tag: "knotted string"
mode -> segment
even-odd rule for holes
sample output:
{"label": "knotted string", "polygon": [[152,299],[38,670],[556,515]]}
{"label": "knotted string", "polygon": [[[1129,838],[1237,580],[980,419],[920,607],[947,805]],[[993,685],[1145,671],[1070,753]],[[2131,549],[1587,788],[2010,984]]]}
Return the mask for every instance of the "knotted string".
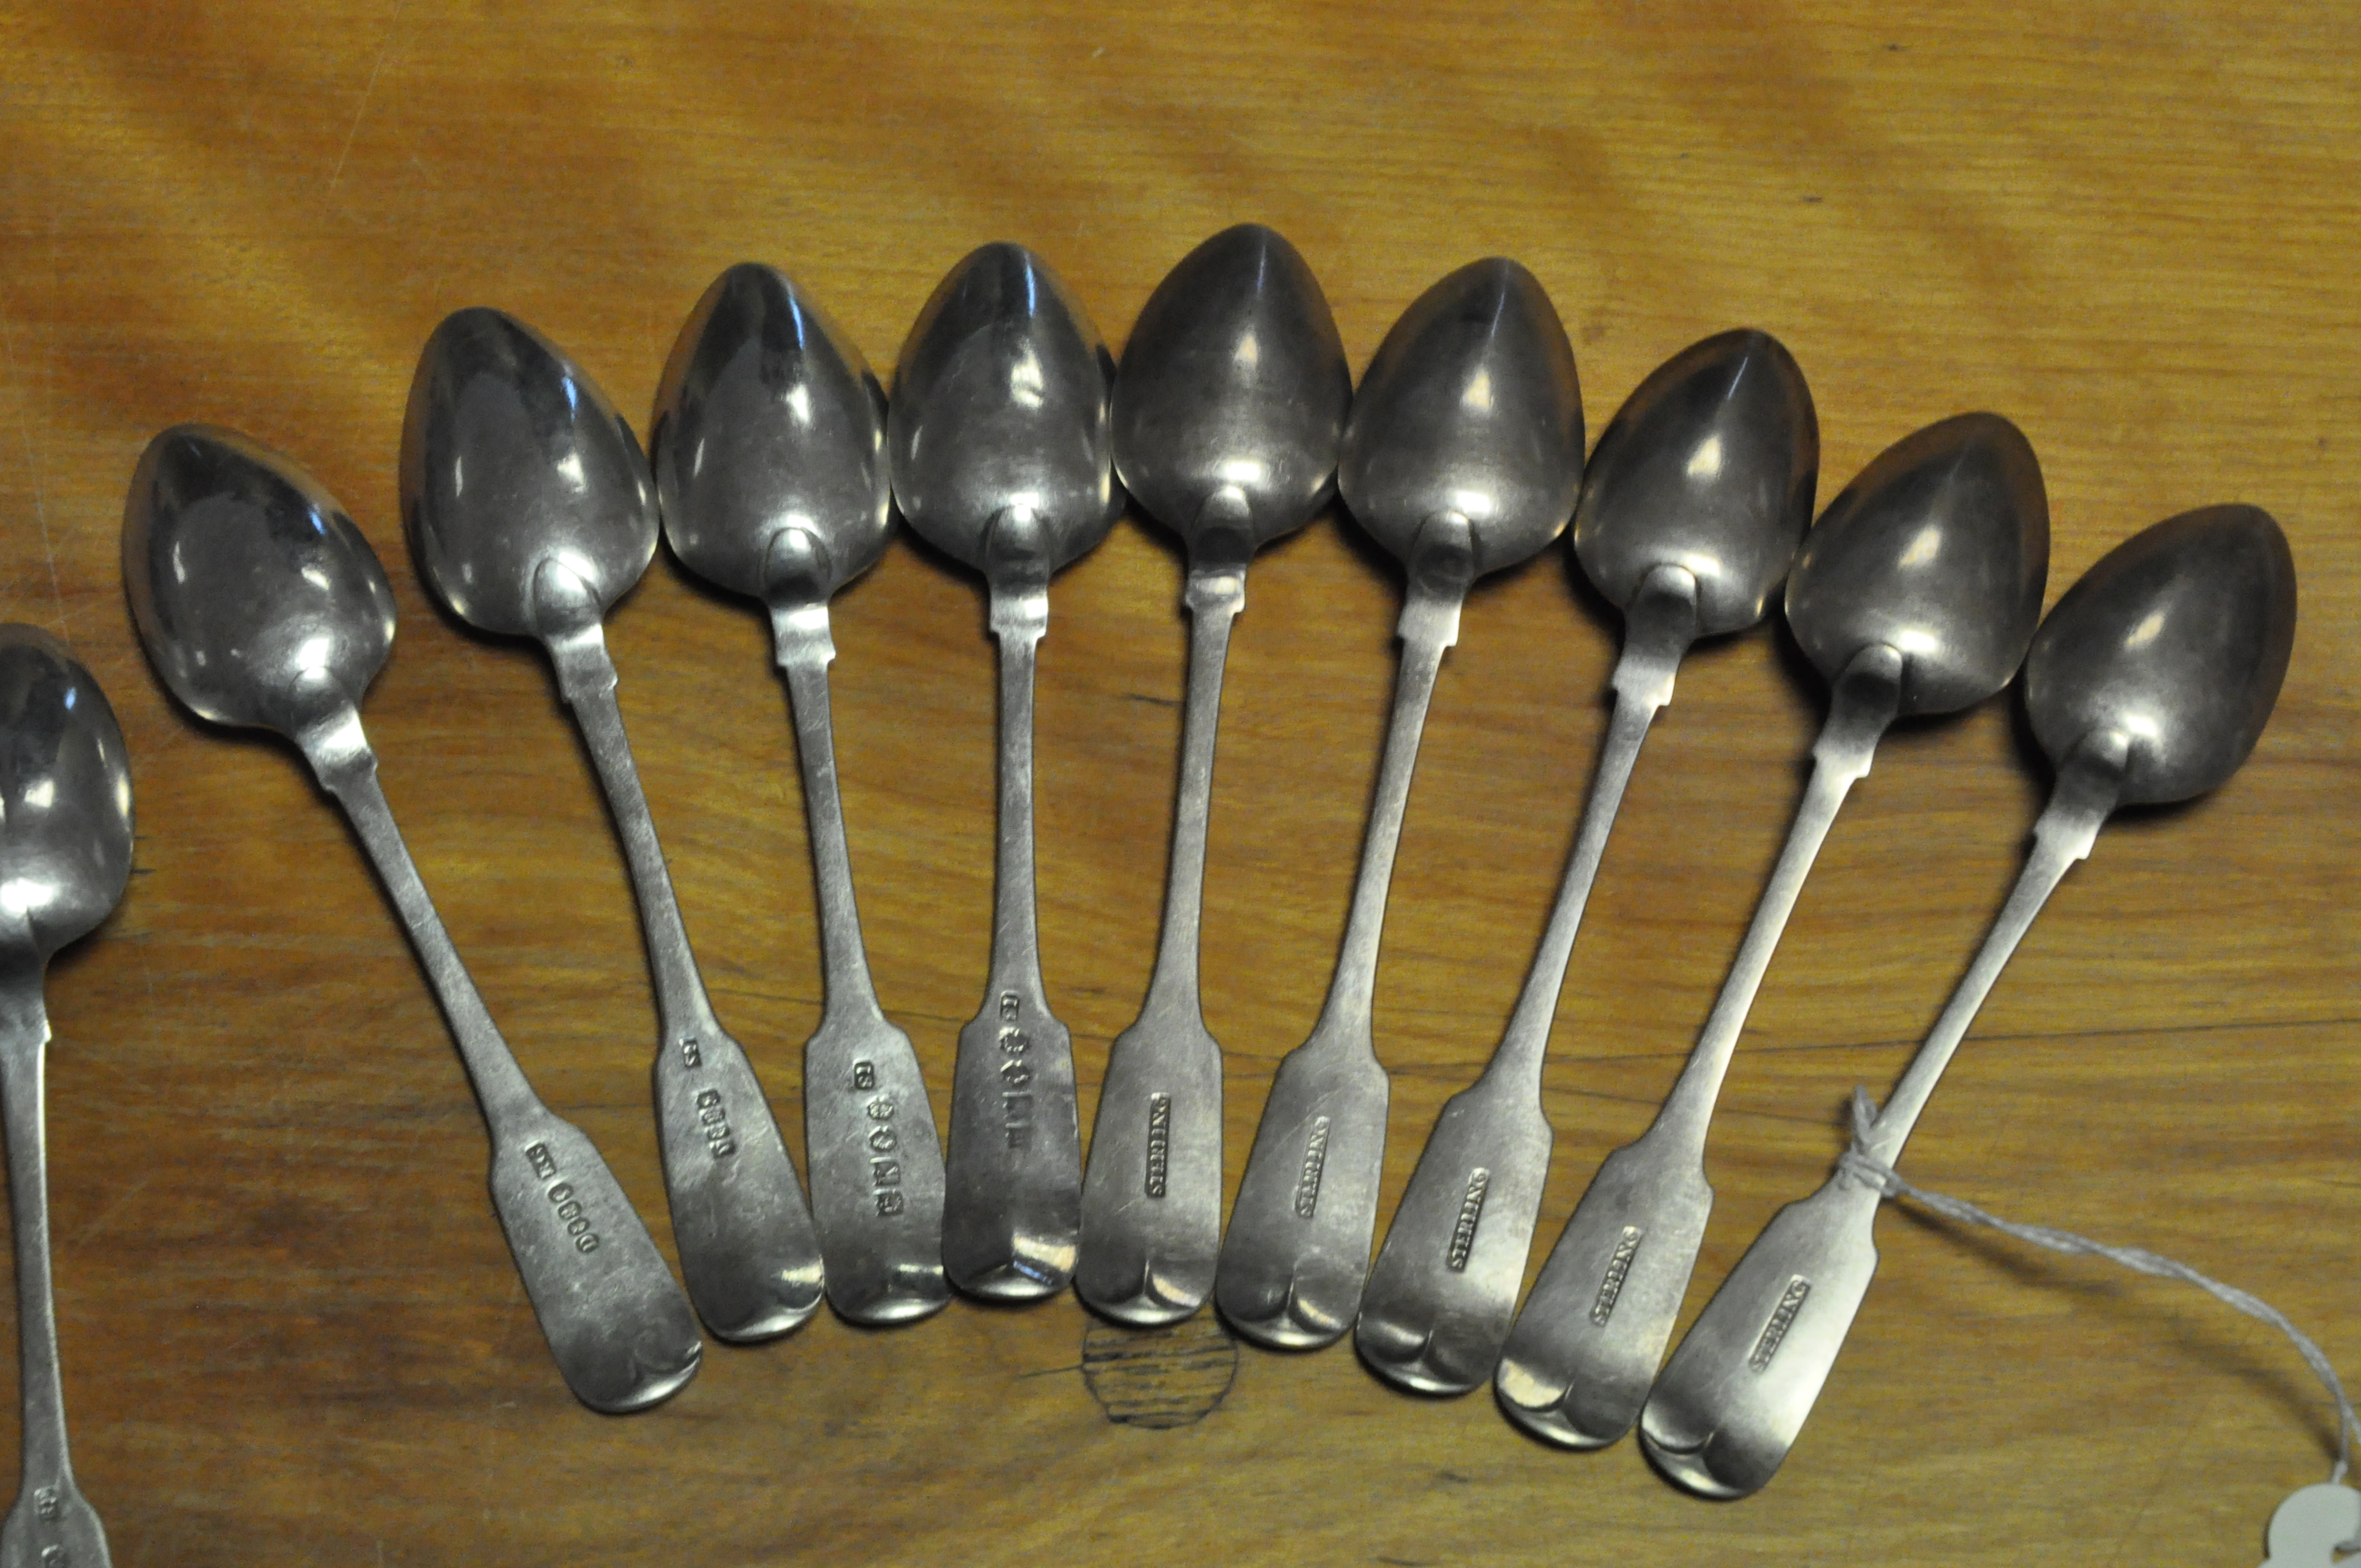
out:
{"label": "knotted string", "polygon": [[2352,1437],[2361,1431],[2361,1421],[2329,1359],[2317,1344],[2275,1308],[2250,1294],[2217,1281],[2175,1260],[2142,1249],[2113,1247],[2067,1232],[2004,1220],[1966,1201],[1917,1188],[1866,1151],[1880,1109],[1863,1089],[1855,1088],[1852,1100],[1852,1146],[1839,1157],[1839,1171],[1892,1199],[1908,1198],[1925,1209],[1954,1221],[1991,1228],[2013,1238],[2061,1254],[2098,1256],[2136,1272],[2180,1281],[2202,1289],[2225,1304],[2283,1332],[2326,1388],[2337,1410],[2337,1455],[2329,1481],[2341,1485],[2349,1470],[2353,1451]]}

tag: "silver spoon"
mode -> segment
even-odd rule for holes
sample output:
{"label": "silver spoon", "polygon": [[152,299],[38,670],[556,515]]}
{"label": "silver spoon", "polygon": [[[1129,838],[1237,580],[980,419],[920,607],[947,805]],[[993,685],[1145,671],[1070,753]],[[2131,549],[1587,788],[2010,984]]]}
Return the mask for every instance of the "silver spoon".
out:
{"label": "silver spoon", "polygon": [[944,1168],[923,1078],[908,1036],[882,1014],[865,958],[835,764],[827,671],[834,657],[829,598],[879,561],[891,539],[884,395],[858,349],[793,280],[767,266],[739,264],[715,280],[681,331],[668,363],[652,432],[652,459],[667,541],[688,569],[719,587],[765,601],[794,717],[818,895],[827,1009],[804,1054],[807,1161],[829,1301],[840,1315],[866,1325],[910,1321],[939,1310],[949,1298],[940,1260]]}
{"label": "silver spoon", "polygon": [[1391,716],[1346,931],[1328,996],[1310,1038],[1279,1062],[1220,1253],[1215,1299],[1238,1332],[1265,1345],[1291,1349],[1329,1343],[1351,1325],[1368,1270],[1390,1084],[1372,1044],[1371,1006],[1386,898],[1422,726],[1444,652],[1456,641],[1463,599],[1476,577],[1530,558],[1565,530],[1582,476],[1583,424],[1574,357],[1554,309],[1532,275],[1516,262],[1493,258],[1459,269],[1429,289],[1394,324],[1371,361],[1351,411],[1340,459],[1339,487],[1355,517],[1408,567],[1409,589],[1398,630],[1403,647]]}
{"label": "silver spoon", "polygon": [[1574,1448],[1615,1442],[1639,1416],[1684,1298],[1713,1201],[1702,1158],[1714,1102],[1757,990],[1812,863],[1852,783],[1867,775],[1878,739],[1897,717],[1951,712],[1993,696],[2015,672],[2038,620],[2048,564],[2048,510],[2038,465],[2022,433],[1995,414],[1965,414],[1917,431],[1884,451],[1833,502],[1806,540],[1786,589],[1787,620],[1805,652],[1833,688],[1830,712],[1814,749],[1811,781],[1730,974],[1685,1069],[1647,1133],[1603,1162],[1521,1312],[1494,1380],[1503,1410],[1533,1434]]}
{"label": "silver spoon", "polygon": [[184,424],[159,434],[147,448],[133,478],[122,536],[126,592],[148,654],[169,689],[200,717],[219,724],[271,729],[291,739],[348,817],[394,903],[446,1018],[484,1115],[491,1146],[489,1193],[538,1320],[568,1387],[589,1407],[612,1413],[644,1409],[675,1391],[696,1373],[701,1352],[695,1318],[645,1229],[590,1141],[539,1101],[493,1024],[426,894],[377,780],[376,760],[360,725],[357,704],[389,655],[395,625],[392,595],[376,555],[337,502],[287,458],[227,430]]}
{"label": "silver spoon", "polygon": [[1125,486],[1150,514],[1183,536],[1189,562],[1184,598],[1192,625],[1178,800],[1159,951],[1142,1014],[1113,1044],[1085,1171],[1077,1291],[1095,1310],[1139,1326],[1174,1321],[1194,1313],[1213,1287],[1220,1236],[1223,1107],[1221,1051],[1204,1026],[1199,995],[1199,930],[1212,777],[1223,672],[1233,620],[1244,607],[1246,566],[1258,547],[1302,527],[1327,499],[1353,387],[1342,344],[1317,280],[1296,250],[1270,228],[1243,224],[1208,239],[1174,268],[1143,308],[1124,355],[1114,394],[1115,459]]}
{"label": "silver spoon", "polygon": [[76,1486],[70,1463],[51,1288],[45,1143],[45,1051],[50,1034],[43,993],[47,965],[54,952],[94,929],[118,903],[128,881],[133,842],[130,780],[121,735],[107,698],[86,669],[49,635],[27,625],[0,625],[0,1116],[5,1122],[18,1304],[22,1429],[20,1492],[0,1531],[0,1568],[103,1568],[110,1562],[103,1525]]}
{"label": "silver spoon", "polygon": [[725,1341],[750,1342],[785,1333],[807,1319],[821,1299],[823,1264],[793,1163],[743,1049],[720,1028],[696,965],[622,723],[602,626],[607,610],[637,583],[652,558],[659,527],[653,487],[637,441],[601,391],[560,351],[524,324],[497,311],[472,307],[445,317],[424,347],[412,386],[401,447],[401,501],[422,576],[462,620],[486,632],[541,641],[592,760],[629,865],[656,997],[661,1036],[653,1071],[656,1113],[676,1247],[690,1296],[706,1325]]}
{"label": "silver spoon", "polygon": [[[1891,1167],[1989,990],[2052,889],[2090,850],[2105,818],[2120,806],[2179,802],[2222,784],[2249,755],[2274,706],[2291,651],[2297,598],[2293,561],[2277,522],[2255,507],[2220,506],[2178,515],[2121,543],[2067,592],[2036,634],[2025,668],[2026,711],[2058,774],[2026,866],[1977,956],[1885,1107],[1860,1137],[1864,1154]],[[1840,1168],[1820,1190],[1777,1213],[1689,1330],[1659,1377],[1640,1420],[1649,1457],[1683,1486],[1724,1498],[1752,1493],[1772,1477],[1796,1437],[1839,1352],[1877,1265],[1872,1229],[1881,1190]]]}
{"label": "silver spoon", "polygon": [[1104,539],[1122,506],[1111,466],[1111,357],[1079,304],[1038,258],[1016,245],[991,244],[970,254],[940,283],[914,325],[898,363],[887,431],[894,495],[918,533],[985,576],[1000,665],[997,858],[990,981],[983,1010],[960,1033],[950,1128],[942,1261],[957,1288],[987,1299],[1030,1299],[1061,1290],[1072,1273],[1080,1232],[1081,1155],[1070,1032],[1049,1011],[1040,972],[1034,881],[1032,742],[1037,647],[1048,626],[1049,577]]}
{"label": "silver spoon", "polygon": [[1784,347],[1764,333],[1740,330],[1708,338],[1675,356],[1639,386],[1603,435],[1587,472],[1574,525],[1575,550],[1588,577],[1626,615],[1625,646],[1612,679],[1613,716],[1556,904],[1507,1030],[1479,1080],[1453,1097],[1440,1114],[1372,1272],[1355,1337],[1364,1360],[1389,1381],[1422,1393],[1463,1394],[1490,1376],[1509,1332],[1550,1160],[1554,1134],[1541,1108],[1541,1072],[1566,968],[1614,818],[1654,713],[1670,699],[1679,662],[1695,638],[1739,631],[1762,619],[1809,519],[1817,460],[1817,422],[1804,378]]}

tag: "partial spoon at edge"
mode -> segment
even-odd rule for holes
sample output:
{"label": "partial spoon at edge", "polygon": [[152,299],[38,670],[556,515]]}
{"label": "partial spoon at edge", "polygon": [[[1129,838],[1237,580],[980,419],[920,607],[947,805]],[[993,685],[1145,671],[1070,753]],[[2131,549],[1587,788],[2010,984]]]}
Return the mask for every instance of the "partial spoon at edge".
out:
{"label": "partial spoon at edge", "polygon": [[925,1082],[908,1036],[882,1013],[865,956],[834,753],[828,670],[836,654],[829,612],[832,595],[879,562],[892,536],[884,395],[860,351],[807,292],[776,269],[742,262],[715,279],[682,328],[668,361],[652,427],[651,455],[665,535],[677,557],[699,577],[766,604],[794,722],[818,894],[826,1008],[804,1051],[806,1159],[829,1300],[841,1317],[870,1325],[913,1321],[940,1309],[950,1297],[940,1257],[945,1172]]}
{"label": "partial spoon at edge", "polygon": [[[2177,515],[2116,546],[2066,593],[2037,632],[2025,667],[2026,712],[2058,775],[2024,869],[1971,965],[1883,1111],[1855,1136],[1863,1154],[1892,1167],[1976,1013],[2044,902],[2117,806],[2181,801],[2222,784],[2249,755],[2273,708],[2291,652],[2296,606],[2294,563],[2277,522],[2253,506],[2219,506]],[[1839,1351],[1877,1266],[1872,1227],[1883,1191],[1840,1166],[1824,1187],[1777,1213],[1697,1320],[1660,1375],[1641,1418],[1641,1439],[1652,1461],[1683,1486],[1712,1497],[1745,1496],[1769,1481],[1793,1444]]]}
{"label": "partial spoon at edge", "polygon": [[0,1119],[5,1119],[9,1203],[16,1265],[22,1420],[20,1491],[0,1530],[0,1568],[105,1568],[111,1561],[102,1523],[75,1482],[70,1460],[52,1292],[45,1142],[45,1058],[50,1033],[44,990],[51,955],[97,927],[121,900],[133,854],[132,800],[126,756],[113,709],[92,674],[55,638],[28,625],[0,625],[0,885],[8,891],[0,900]]}
{"label": "partial spoon at edge", "polygon": [[1811,779],[1730,973],[1685,1069],[1647,1132],[1601,1163],[1519,1316],[1494,1380],[1502,1410],[1531,1433],[1569,1447],[1595,1447],[1618,1440],[1639,1416],[1685,1296],[1714,1199],[1702,1163],[1712,1108],[1750,1008],[1813,861],[1853,783],[1867,775],[1877,742],[1895,718],[1951,712],[1990,697],[2016,672],[2038,620],[2048,567],[2048,515],[2037,460],[2017,428],[1995,414],[1963,414],[1913,433],[1880,454],[1834,501],[1806,539],[1786,588],[1787,620],[1804,652],[1832,688],[1830,711],[1814,747]]}
{"label": "partial spoon at edge", "polygon": [[1677,665],[1696,638],[1737,632],[1762,620],[1808,521],[1817,471],[1817,425],[1807,386],[1788,351],[1768,334],[1741,329],[1705,339],[1674,356],[1636,388],[1602,436],[1586,474],[1572,537],[1583,570],[1626,617],[1625,646],[1612,678],[1613,715],[1555,905],[1507,1030],[1477,1082],[1453,1096],[1440,1113],[1372,1271],[1356,1330],[1356,1349],[1385,1379],[1421,1393],[1464,1394],[1489,1377],[1509,1334],[1554,1140],[1541,1103],[1541,1072],[1569,959],[1620,804],[1655,712],[1671,699]]}
{"label": "partial spoon at edge", "polygon": [[1220,1311],[1241,1334],[1273,1348],[1310,1348],[1334,1342],[1354,1321],[1369,1267],[1390,1083],[1374,1051],[1371,1012],[1385,905],[1424,719],[1444,651],[1456,641],[1463,600],[1477,577],[1531,558],[1565,529],[1582,477],[1583,419],[1574,356],[1554,308],[1534,276],[1513,260],[1488,258],[1454,271],[1413,302],[1383,340],[1353,401],[1340,455],[1338,485],[1356,521],[1407,565],[1408,590],[1397,630],[1403,652],[1346,927],[1328,995],[1309,1039],[1281,1058],[1268,1097],[1220,1254],[1215,1291]]}
{"label": "partial spoon at edge", "polygon": [[1329,497],[1353,386],[1343,345],[1318,282],[1296,249],[1268,227],[1242,224],[1206,240],[1174,267],[1141,311],[1122,359],[1114,391],[1115,464],[1126,487],[1149,514],[1182,536],[1189,557],[1183,599],[1192,620],[1178,795],[1159,953],[1140,1016],[1112,1046],[1085,1169],[1076,1292],[1099,1313],[1136,1326],[1171,1322],[1194,1313],[1213,1288],[1220,1242],[1223,1110],[1221,1051],[1203,1023],[1199,990],[1199,937],[1213,768],[1224,663],[1253,553],[1307,524]]}
{"label": "partial spoon at edge", "polygon": [[943,1263],[954,1286],[986,1299],[1027,1300],[1060,1291],[1071,1276],[1079,1245],[1082,1169],[1071,1034],[1049,1012],[1041,973],[1035,894],[1032,751],[1037,646],[1047,630],[1050,576],[1101,543],[1123,504],[1112,473],[1112,359],[1078,302],[1031,251],[1008,243],[983,246],[955,265],[924,307],[901,352],[887,421],[893,492],[917,533],[984,575],[1000,669],[995,905],[988,989],[983,1008],[959,1035],[947,1157]]}
{"label": "partial spoon at edge", "polygon": [[339,503],[289,459],[228,430],[185,424],[160,433],[143,454],[130,487],[123,534],[125,584],[144,646],[165,685],[199,717],[218,724],[271,729],[291,740],[349,818],[400,915],[451,1031],[488,1126],[491,1201],[543,1331],[567,1385],[587,1406],[613,1414],[645,1409],[677,1390],[696,1373],[702,1349],[694,1315],[636,1212],[588,1138],[539,1100],[493,1023],[427,895],[381,791],[357,705],[389,655],[395,625],[391,591],[376,555]]}
{"label": "partial spoon at edge", "polygon": [[653,556],[659,527],[653,483],[636,439],[598,388],[566,355],[521,321],[478,306],[446,316],[423,347],[412,387],[401,443],[401,499],[422,577],[463,621],[485,632],[540,641],[592,761],[630,871],[660,1019],[653,1090],[675,1244],[690,1297],[707,1325],[721,1339],[744,1343],[782,1335],[807,1319],[822,1297],[822,1259],[803,1190],[765,1097],[741,1047],[720,1027],[697,966],[625,731],[602,625],[607,611],[640,580]]}

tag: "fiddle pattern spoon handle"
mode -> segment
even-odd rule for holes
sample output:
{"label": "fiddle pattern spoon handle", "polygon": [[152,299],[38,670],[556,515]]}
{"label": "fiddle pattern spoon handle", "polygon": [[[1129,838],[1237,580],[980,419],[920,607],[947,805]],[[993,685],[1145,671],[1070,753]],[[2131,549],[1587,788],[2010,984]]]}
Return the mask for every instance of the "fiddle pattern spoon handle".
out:
{"label": "fiddle pattern spoon handle", "polygon": [[1077,1290],[1090,1306],[1122,1321],[1143,1325],[1176,1321],[1196,1310],[1213,1287],[1220,1239],[1223,1070],[1219,1048],[1203,1024],[1200,992],[1200,937],[1213,772],[1224,665],[1233,623],[1245,603],[1245,567],[1191,569],[1184,590],[1191,625],[1177,804],[1159,952],[1142,1014],[1112,1046],[1085,1174]]}
{"label": "fiddle pattern spoon handle", "polygon": [[786,1332],[808,1318],[822,1298],[822,1265],[817,1235],[792,1162],[758,1080],[741,1047],[721,1029],[701,981],[628,740],[616,696],[617,675],[597,620],[546,639],[562,694],[574,713],[626,855],[653,975],[663,1034],[653,1069],[657,1123],[675,1242],[691,1299],[717,1336],[739,1343]]}
{"label": "fiddle pattern spoon handle", "polygon": [[1815,745],[1812,776],[1774,869],[1701,1037],[1655,1121],[1642,1137],[1607,1157],[1563,1232],[1512,1330],[1495,1378],[1502,1409],[1520,1425],[1548,1441],[1576,1448],[1617,1441],[1638,1417],[1667,1344],[1701,1245],[1714,1195],[1702,1169],[1704,1143],[1714,1103],[1752,1002],[1811,866],[1852,784],[1867,774],[1877,741],[1894,716],[1900,694],[1901,660],[1882,643],[1862,652],[1837,684],[1830,713]]}
{"label": "fiddle pattern spoon handle", "polygon": [[[12,972],[0,976],[0,1119],[5,1119],[9,1200],[16,1280],[22,1421],[22,1486],[0,1532],[0,1568],[104,1568],[111,1562],[101,1521],[75,1485],[69,1455],[51,1282],[45,1145],[45,1055],[49,1036],[38,965],[11,964]],[[0,914],[0,919],[21,926],[21,918]]]}
{"label": "fiddle pattern spoon handle", "polygon": [[1505,1034],[1478,1081],[1450,1098],[1437,1120],[1372,1271],[1355,1337],[1366,1360],[1389,1381],[1425,1394],[1466,1393],[1490,1376],[1510,1327],[1554,1139],[1540,1102],[1542,1067],[1566,970],[1614,820],[1654,715],[1671,699],[1678,666],[1697,629],[1696,580],[1682,567],[1655,568],[1628,610],[1627,641],[1612,679],[1615,698],[1608,733],[1555,905]]}
{"label": "fiddle pattern spoon handle", "polygon": [[392,899],[448,1022],[483,1111],[491,1145],[490,1196],[537,1317],[567,1385],[585,1404],[613,1414],[645,1409],[670,1395],[693,1376],[702,1354],[696,1320],[635,1211],[588,1137],[540,1102],[494,1025],[431,903],[385,800],[357,715],[347,714],[298,738],[323,784],[346,811]]}
{"label": "fiddle pattern spoon handle", "polygon": [[826,1003],[822,1024],[805,1049],[806,1139],[813,1206],[831,1303],[851,1321],[872,1324],[907,1321],[937,1310],[949,1299],[941,1255],[945,1179],[942,1157],[921,1071],[910,1041],[881,1011],[865,956],[835,762],[829,674],[835,650],[823,601],[774,609],[775,655],[787,685],[799,758],[818,894]]}
{"label": "fiddle pattern spoon handle", "polygon": [[1444,550],[1414,562],[1398,631],[1402,643],[1393,704],[1345,938],[1322,1014],[1310,1037],[1280,1061],[1265,1105],[1221,1250],[1215,1292],[1222,1313],[1246,1337],[1276,1348],[1309,1348],[1334,1341],[1354,1322],[1368,1271],[1389,1098],[1389,1080],[1375,1053],[1370,1013],[1386,903],[1422,730],[1443,657],[1457,638],[1462,607],[1471,577],[1464,550]]}
{"label": "fiddle pattern spoon handle", "polygon": [[1080,1138],[1070,1034],[1048,1009],[1039,960],[1035,888],[1033,768],[1034,694],[1038,648],[1049,621],[1047,571],[997,571],[991,579],[991,627],[997,640],[1000,684],[994,916],[989,986],[983,1011],[961,1030],[957,1051],[947,1168],[943,1262],[959,1288],[989,1299],[1030,1299],[1061,1289],[1071,1277],[1080,1237]]}
{"label": "fiddle pattern spoon handle", "polygon": [[[1711,1299],[1664,1368],[1641,1416],[1642,1437],[1653,1459],[1680,1484],[1708,1497],[1752,1494],[1770,1479],[1791,1447],[1829,1373],[1876,1269],[1873,1223],[1883,1192],[1840,1168],[1817,1193],[1780,1210]],[[2049,895],[2073,864],[2087,856],[2121,789],[2126,750],[2121,732],[2104,731],[2080,745],[2061,768],[2053,795],[2036,827],[2034,850],[1975,959],[1875,1124],[1861,1139],[1864,1153],[1891,1167],[1990,989]]]}

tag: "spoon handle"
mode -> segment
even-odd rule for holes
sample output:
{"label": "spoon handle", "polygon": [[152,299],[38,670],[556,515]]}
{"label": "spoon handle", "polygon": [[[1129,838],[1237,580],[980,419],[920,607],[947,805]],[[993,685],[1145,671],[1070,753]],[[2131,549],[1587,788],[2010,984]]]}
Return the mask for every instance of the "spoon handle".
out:
{"label": "spoon handle", "polygon": [[1544,1052],[1580,923],[1620,806],[1653,717],[1672,697],[1677,666],[1697,632],[1696,579],[1685,569],[1666,566],[1653,571],[1628,609],[1625,645],[1613,676],[1614,705],[1607,737],[1553,913],[1505,1034],[1477,1082],[1450,1098],[1436,1122],[1373,1267],[1356,1328],[1356,1344],[1374,1369],[1395,1384],[1425,1393],[1464,1393],[1489,1377],[1511,1323],[1549,1163],[1554,1135],[1541,1107],[1540,1079]]}
{"label": "spoon handle", "polygon": [[45,1051],[49,1034],[38,965],[11,961],[14,971],[0,980],[0,1122],[5,1122],[11,1220],[17,1290],[22,1435],[20,1492],[0,1531],[0,1568],[104,1568],[110,1560],[101,1521],[77,1488],[70,1463],[52,1296],[45,1147]]}
{"label": "spoon handle", "polygon": [[[1882,1193],[1840,1168],[1817,1193],[1780,1211],[1711,1299],[1664,1366],[1641,1416],[1642,1438],[1653,1460],[1682,1485],[1710,1497],[1743,1497],[1769,1481],[1791,1447],[1829,1373],[1876,1268],[1873,1223]],[[2070,867],[2086,856],[2118,796],[2125,754],[2125,737],[2110,731],[2082,742],[2061,768],[2051,798],[2036,827],[2034,850],[1980,950],[1885,1109],[1861,1140],[1864,1153],[1891,1166],[1982,1001],[2047,899]]]}
{"label": "spoon handle", "polygon": [[423,885],[377,780],[376,765],[354,714],[300,738],[324,787],[342,804],[396,906],[456,1042],[484,1113],[491,1146],[489,1186],[492,1201],[540,1325],[570,1389],[588,1406],[612,1414],[644,1409],[671,1395],[693,1376],[702,1354],[695,1317],[637,1214],[589,1139],[538,1100],[488,1014]]}
{"label": "spoon handle", "polygon": [[1281,1059],[1268,1096],[1219,1256],[1215,1296],[1222,1313],[1244,1336],[1273,1348],[1312,1348],[1339,1338],[1355,1320],[1369,1266],[1389,1098],[1389,1079],[1375,1055],[1370,1014],[1378,950],[1388,891],[1424,722],[1444,654],[1455,641],[1469,574],[1457,554],[1424,570],[1415,562],[1398,631],[1402,644],[1392,710],[1342,950],[1323,1009],[1310,1038]]}
{"label": "spoon handle", "polygon": [[983,1009],[961,1031],[958,1044],[948,1154],[943,1257],[948,1275],[959,1288],[989,1299],[1031,1299],[1062,1289],[1071,1276],[1079,1242],[1081,1179],[1080,1139],[1070,1033],[1049,1010],[1040,971],[1036,913],[1032,751],[1036,654],[1049,618],[1045,574],[992,582],[991,623],[999,646],[1000,697],[995,905],[989,987]]}
{"label": "spoon handle", "polygon": [[818,1308],[822,1290],[822,1262],[817,1234],[794,1167],[763,1091],[741,1047],[720,1028],[699,976],[615,696],[618,677],[596,620],[547,640],[563,696],[574,712],[626,855],[654,983],[664,1038],[653,1066],[654,1096],[668,1199],[682,1270],[699,1315],[719,1337],[738,1343],[771,1338],[796,1328]]}
{"label": "spoon handle", "polygon": [[804,1060],[806,1132],[812,1201],[830,1302],[847,1319],[868,1325],[908,1321],[938,1310],[949,1299],[941,1257],[945,1170],[924,1080],[909,1039],[878,1006],[862,942],[834,753],[828,670],[835,653],[825,601],[774,609],[775,655],[787,685],[801,770],[819,907],[826,1004],[821,1026],[806,1044]]}
{"label": "spoon handle", "polygon": [[1139,1019],[1114,1041],[1097,1112],[1085,1177],[1076,1288],[1085,1302],[1110,1318],[1139,1325],[1175,1321],[1195,1311],[1212,1288],[1219,1246],[1222,1148],[1222,1064],[1219,1047],[1203,1025],[1199,988],[1202,883],[1221,690],[1232,625],[1245,602],[1245,569],[1192,569],[1184,590],[1191,628],[1179,785],[1160,943],[1153,976]]}
{"label": "spoon handle", "polygon": [[1867,774],[1877,740],[1895,716],[1902,661],[1881,643],[1857,655],[1837,683],[1830,714],[1815,745],[1811,781],[1720,995],[1682,1075],[1643,1136],[1606,1157],[1556,1244],[1510,1333],[1495,1381],[1500,1402],[1511,1420],[1544,1440],[1573,1447],[1598,1447],[1620,1439],[1638,1416],[1677,1319],[1714,1198],[1703,1171],[1703,1146],[1712,1107],[1749,1009],[1814,860],[1852,783]]}

